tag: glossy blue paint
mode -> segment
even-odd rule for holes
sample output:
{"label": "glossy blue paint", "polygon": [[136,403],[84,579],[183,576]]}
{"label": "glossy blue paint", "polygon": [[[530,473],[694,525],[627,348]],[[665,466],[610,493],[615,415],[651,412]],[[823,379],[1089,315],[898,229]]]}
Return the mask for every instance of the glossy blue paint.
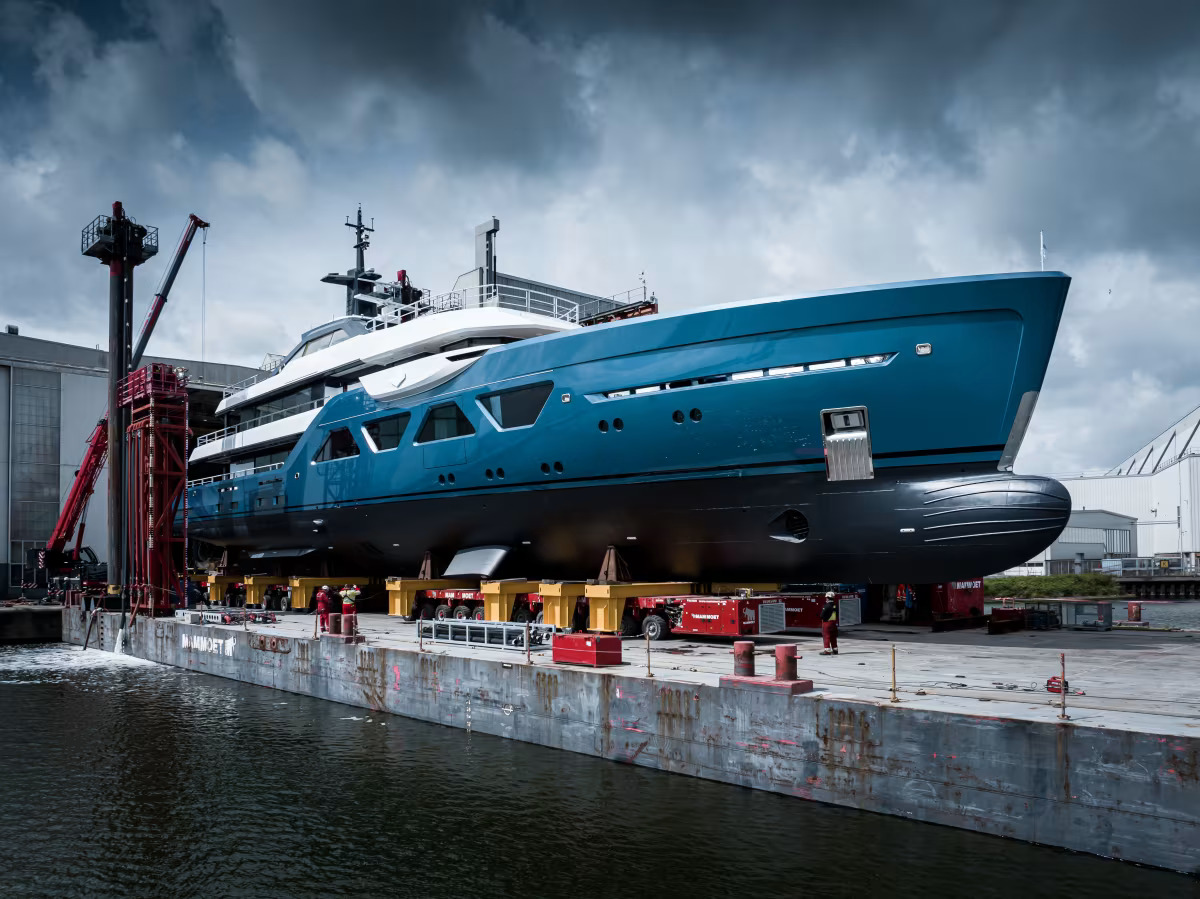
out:
{"label": "glossy blue paint", "polygon": [[[214,542],[236,534],[242,542],[278,515],[451,495],[489,495],[593,486],[808,472],[824,477],[821,409],[865,405],[869,412],[872,449],[878,471],[926,465],[994,466],[1007,439],[1023,393],[1040,390],[1070,280],[1062,273],[1031,273],[936,280],[720,306],[625,321],[535,338],[492,348],[460,375],[434,390],[394,405],[378,404],[359,387],[329,400],[279,471],[189,489],[193,532]],[[486,392],[550,380],[555,387],[534,426],[500,431],[477,399]],[[886,362],[690,386],[620,397],[606,396],[614,391],[719,375],[868,356],[886,356]],[[477,433],[421,446],[414,442],[430,406],[456,401]],[[398,449],[375,453],[362,430],[366,423],[401,411],[412,413]],[[359,456],[318,463],[312,461],[331,429],[349,428],[359,447]],[[917,355],[917,344],[931,344],[930,355]]]}

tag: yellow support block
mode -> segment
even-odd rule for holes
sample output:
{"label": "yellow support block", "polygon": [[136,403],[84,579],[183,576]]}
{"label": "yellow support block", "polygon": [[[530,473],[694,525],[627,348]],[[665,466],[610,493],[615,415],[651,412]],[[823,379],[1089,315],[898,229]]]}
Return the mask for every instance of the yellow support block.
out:
{"label": "yellow support block", "polygon": [[489,621],[505,622],[509,621],[516,596],[531,593],[538,593],[541,587],[541,582],[517,579],[511,580],[487,581],[481,587],[484,594],[485,608],[485,619]]}
{"label": "yellow support block", "polygon": [[245,585],[246,595],[245,605],[248,607],[252,606],[261,608],[264,604],[265,590],[272,585],[279,583],[281,579],[276,576],[260,576],[247,576],[242,580]]}
{"label": "yellow support block", "polygon": [[589,611],[589,629],[598,632],[619,632],[627,600],[623,597],[615,597],[597,598],[589,597],[588,601]]}
{"label": "yellow support block", "polygon": [[654,583],[605,584],[586,584],[585,595],[590,603],[596,599],[625,599],[639,597],[650,597],[688,595],[694,593],[694,585],[690,582],[656,582]]}
{"label": "yellow support block", "polygon": [[242,582],[242,577],[235,575],[222,575],[211,572],[208,577],[209,603],[223,603],[226,588],[231,585]]}
{"label": "yellow support block", "polygon": [[582,583],[558,583],[542,582],[538,591],[542,597],[543,623],[563,628],[571,628],[577,600],[584,596],[586,584]]}
{"label": "yellow support block", "polygon": [[724,595],[735,594],[740,590],[747,590],[757,593],[775,593],[779,591],[781,585],[777,583],[712,583],[710,592],[715,595]]}
{"label": "yellow support block", "polygon": [[389,616],[412,617],[414,603],[419,592],[436,589],[474,589],[479,586],[475,581],[459,579],[388,578],[385,583],[389,599]]}
{"label": "yellow support block", "polygon": [[[291,591],[291,608],[295,611],[303,611],[309,608],[312,589],[329,584],[332,592],[336,592],[340,587],[350,584],[366,585],[373,579],[369,576],[354,578],[339,577],[335,578],[330,576],[316,577],[307,576],[286,578]],[[331,597],[340,612],[340,598],[335,596]],[[277,583],[283,579],[276,579]]]}

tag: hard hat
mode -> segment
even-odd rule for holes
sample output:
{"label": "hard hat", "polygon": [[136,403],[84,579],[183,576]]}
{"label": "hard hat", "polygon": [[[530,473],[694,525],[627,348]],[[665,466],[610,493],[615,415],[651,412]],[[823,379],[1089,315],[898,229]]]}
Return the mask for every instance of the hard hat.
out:
{"label": "hard hat", "polygon": [[329,585],[323,585],[321,589],[324,590],[328,590],[330,589]]}
{"label": "hard hat", "polygon": [[831,599],[835,597],[835,593],[832,591],[827,591],[825,595],[825,597]]}

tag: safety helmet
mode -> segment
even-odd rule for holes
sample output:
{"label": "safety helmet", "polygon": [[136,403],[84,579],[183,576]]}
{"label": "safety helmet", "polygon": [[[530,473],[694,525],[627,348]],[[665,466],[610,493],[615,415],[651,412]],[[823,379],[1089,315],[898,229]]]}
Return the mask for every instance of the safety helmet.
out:
{"label": "safety helmet", "polygon": [[835,597],[835,593],[832,591],[827,591],[825,595],[826,599],[831,599]]}
{"label": "safety helmet", "polygon": [[329,585],[323,585],[321,589],[326,591],[330,589]]}

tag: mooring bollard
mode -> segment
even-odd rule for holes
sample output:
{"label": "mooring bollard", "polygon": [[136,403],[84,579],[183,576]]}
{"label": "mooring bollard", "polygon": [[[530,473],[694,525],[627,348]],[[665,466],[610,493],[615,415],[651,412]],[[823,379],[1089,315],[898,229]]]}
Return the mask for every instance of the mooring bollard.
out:
{"label": "mooring bollard", "polygon": [[894,643],[891,648],[891,702],[896,703],[900,702],[897,693],[896,668],[896,651]]}
{"label": "mooring bollard", "polygon": [[329,612],[328,631],[330,635],[340,635],[342,632],[342,613]]}
{"label": "mooring bollard", "polygon": [[733,645],[734,665],[734,676],[751,677],[755,676],[754,645],[753,641],[735,641]]}
{"label": "mooring bollard", "polygon": [[1060,713],[1058,717],[1062,720],[1070,719],[1066,712],[1066,707],[1067,681],[1065,663],[1065,653],[1060,653],[1061,673],[1060,696]]}
{"label": "mooring bollard", "polygon": [[345,636],[355,636],[357,633],[357,624],[356,613],[342,613],[342,634]]}
{"label": "mooring bollard", "polygon": [[775,660],[776,664],[775,679],[781,681],[797,679],[797,653],[795,643],[775,646]]}

